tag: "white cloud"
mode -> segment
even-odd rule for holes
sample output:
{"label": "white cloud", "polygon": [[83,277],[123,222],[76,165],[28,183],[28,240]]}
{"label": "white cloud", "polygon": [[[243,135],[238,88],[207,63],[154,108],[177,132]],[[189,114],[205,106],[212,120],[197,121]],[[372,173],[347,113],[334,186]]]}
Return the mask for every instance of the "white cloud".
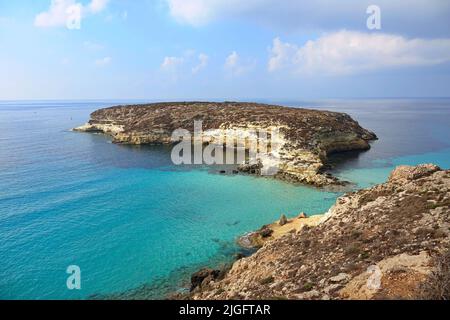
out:
{"label": "white cloud", "polygon": [[279,38],[274,39],[268,66],[268,70],[272,72],[284,69],[299,74],[316,74],[343,75],[374,71],[389,68],[435,65],[450,61],[450,39],[436,39],[432,40],[422,39],[409,39],[396,35],[377,33],[367,33],[347,31],[341,31],[325,35],[315,40],[309,41],[301,47],[288,43],[282,42]]}
{"label": "white cloud", "polygon": [[226,58],[224,68],[233,76],[238,76],[242,75],[247,72],[253,68],[255,63],[253,62],[246,63],[242,63],[241,58],[237,52],[235,51],[234,51]]}
{"label": "white cloud", "polygon": [[110,57],[103,57],[105,58],[98,59],[95,61],[95,65],[101,67],[107,66],[108,65],[112,62],[112,58]]}
{"label": "white cloud", "polygon": [[[180,22],[183,22],[194,25],[200,25],[209,22],[211,18],[214,14],[215,8],[208,5],[208,2],[203,0],[168,0],[168,3],[171,15]],[[217,3],[219,1],[211,0],[211,2]]]}
{"label": "white cloud", "polygon": [[102,11],[107,7],[109,0],[93,0],[88,4],[88,8],[90,12],[94,13],[98,13]]}
{"label": "white cloud", "polygon": [[239,56],[236,51],[234,51],[226,58],[225,67],[229,69],[233,69],[237,67],[238,65],[239,60]]}
{"label": "white cloud", "polygon": [[208,55],[201,53],[198,57],[199,63],[195,66],[192,69],[192,73],[195,74],[196,74],[201,70],[207,67],[209,60],[209,59]]}
{"label": "white cloud", "polygon": [[109,1],[110,0],[93,0],[85,6],[79,2],[77,2],[74,0],[52,0],[49,9],[46,11],[38,14],[35,18],[34,25],[37,27],[57,27],[66,26],[71,14],[70,12],[75,6],[80,8],[81,13],[81,17],[85,17],[86,15],[99,13],[105,9]]}
{"label": "white cloud", "polygon": [[284,43],[278,38],[273,39],[273,46],[271,49],[271,56],[269,60],[269,64],[268,67],[269,71],[274,71],[282,68],[289,63],[291,59],[295,54],[298,49],[298,47],[294,45],[288,43]]}
{"label": "white cloud", "polygon": [[165,57],[162,64],[161,65],[161,69],[168,71],[172,71],[172,72],[176,71],[177,68],[184,63],[184,59],[180,57],[168,56],[166,57]]}
{"label": "white cloud", "polygon": [[234,51],[226,58],[225,63],[225,69],[229,71],[231,74],[232,75],[238,75],[241,73],[239,65],[239,56],[236,51]]}
{"label": "white cloud", "polygon": [[35,18],[35,26],[40,27],[45,27],[62,26],[66,24],[68,17],[68,11],[71,6],[75,5],[75,1],[71,0],[52,0],[49,10],[45,12],[38,14]]}
{"label": "white cloud", "polygon": [[[283,28],[297,28],[318,30],[335,30],[344,28],[355,30],[365,30],[367,17],[366,10],[369,5],[374,4],[371,0],[300,0],[290,1],[268,0],[166,0],[170,15],[179,22],[196,26],[201,26],[215,21],[229,19],[238,19]],[[450,2],[443,0],[409,0],[406,6],[402,1],[378,0],[374,3],[381,7],[384,28],[391,28],[387,32],[394,33],[403,32],[407,34],[449,34],[450,21],[448,17],[450,13]]]}
{"label": "white cloud", "polygon": [[204,25],[214,20],[219,19],[236,16],[263,7],[270,2],[274,5],[279,5],[278,1],[272,0],[203,0],[166,0],[168,4],[170,13],[178,22],[198,26]]}

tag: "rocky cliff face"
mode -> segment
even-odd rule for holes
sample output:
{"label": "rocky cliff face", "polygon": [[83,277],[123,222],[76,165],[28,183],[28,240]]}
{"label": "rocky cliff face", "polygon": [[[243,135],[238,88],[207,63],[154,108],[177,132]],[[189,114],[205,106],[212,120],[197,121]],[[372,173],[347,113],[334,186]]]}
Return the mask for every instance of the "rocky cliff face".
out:
{"label": "rocky cliff face", "polygon": [[393,171],[387,183],[346,195],[338,199],[336,204],[316,223],[303,223],[300,229],[296,219],[291,222],[281,221],[285,230],[292,223],[292,231],[283,230],[278,238],[275,231],[261,249],[251,256],[237,261],[223,279],[214,281],[209,277],[192,292],[192,299],[259,299],[263,298],[312,299],[379,299],[394,298],[413,299],[423,296],[423,288],[428,288],[427,297],[449,298],[450,278],[450,171],[441,169],[433,165],[422,165],[416,167],[402,166]]}
{"label": "rocky cliff face", "polygon": [[272,150],[280,160],[279,170],[277,177],[284,179],[320,186],[336,184],[337,180],[323,172],[329,154],[336,152],[355,150],[366,150],[370,148],[369,141],[376,139],[375,134],[363,128],[348,115],[340,113],[302,109],[250,103],[236,103],[232,102],[216,103],[190,102],[192,103],[162,103],[146,105],[120,106],[99,110],[92,114],[89,123],[74,130],[90,132],[101,132],[111,135],[115,143],[140,144],[167,144],[172,142],[171,137],[174,130],[182,128],[193,131],[194,120],[202,120],[205,133],[212,142],[221,135],[237,134],[229,132],[240,132],[240,135],[254,129],[259,130],[278,129],[280,133],[277,150]]}

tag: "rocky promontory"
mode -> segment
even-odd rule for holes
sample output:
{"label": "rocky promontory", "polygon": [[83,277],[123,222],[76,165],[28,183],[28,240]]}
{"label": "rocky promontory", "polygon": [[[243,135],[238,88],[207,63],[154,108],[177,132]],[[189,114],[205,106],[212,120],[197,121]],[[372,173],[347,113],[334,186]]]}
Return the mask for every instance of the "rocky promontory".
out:
{"label": "rocky promontory", "polygon": [[[363,128],[347,114],[334,112],[282,107],[280,106],[250,103],[226,102],[222,103],[204,102],[183,102],[179,103],[159,103],[143,105],[118,106],[99,110],[92,113],[89,123],[74,130],[88,132],[100,132],[110,135],[115,143],[138,144],[169,144],[174,142],[170,139],[175,129],[194,130],[194,120],[202,120],[204,133],[211,142],[225,135],[242,135],[253,130],[264,130],[277,129],[279,133],[277,148],[272,148],[271,152],[279,158],[279,169],[276,177],[287,180],[320,186],[340,184],[335,178],[325,172],[328,157],[331,153],[358,150],[366,150],[370,148],[369,142],[377,138],[375,134]],[[250,173],[259,173],[260,166],[251,167],[244,165],[239,170]]]}
{"label": "rocky promontory", "polygon": [[394,170],[386,183],[345,195],[339,198],[336,203],[325,215],[310,223],[298,222],[303,216],[290,221],[284,218],[272,225],[265,226],[264,235],[269,238],[261,243],[262,247],[252,256],[238,260],[220,280],[209,277],[195,287],[191,295],[191,299],[422,299],[450,299],[450,170],[443,170],[433,164],[414,166],[401,166]]}

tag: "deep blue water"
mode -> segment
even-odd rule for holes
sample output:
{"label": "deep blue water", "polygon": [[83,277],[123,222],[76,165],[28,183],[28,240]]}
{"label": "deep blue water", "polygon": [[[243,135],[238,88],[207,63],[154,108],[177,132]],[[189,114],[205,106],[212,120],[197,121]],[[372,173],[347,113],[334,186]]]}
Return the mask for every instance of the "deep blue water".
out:
{"label": "deep blue water", "polygon": [[[238,236],[279,218],[283,212],[293,217],[302,211],[312,214],[324,212],[333,204],[338,194],[257,177],[219,175],[215,169],[202,167],[184,168],[171,165],[169,147],[138,147],[114,145],[105,136],[72,132],[68,130],[86,122],[91,111],[114,103],[86,102],[1,102],[0,107],[0,259],[0,299],[82,299],[95,295],[128,294],[124,297],[159,297],[180,287],[198,267],[228,262],[239,249],[234,243]],[[434,99],[430,100],[368,100],[297,102],[284,104],[348,112],[365,127],[374,131],[380,138],[368,152],[337,157],[334,173],[362,187],[383,182],[395,165],[434,162],[446,168],[450,168],[450,99]],[[82,290],[71,291],[66,288],[66,268],[70,265],[79,265],[82,273]]]}
{"label": "deep blue water", "polygon": [[347,154],[335,157],[339,161],[333,173],[344,180],[352,181],[357,184],[360,188],[384,182],[395,167],[399,165],[413,165],[432,162],[444,168],[450,168],[450,98],[440,99],[394,99],[372,100],[349,100],[310,102],[306,102],[299,105],[319,109],[323,109],[348,113],[364,127],[374,131],[380,139],[373,143],[370,151],[361,153]]}

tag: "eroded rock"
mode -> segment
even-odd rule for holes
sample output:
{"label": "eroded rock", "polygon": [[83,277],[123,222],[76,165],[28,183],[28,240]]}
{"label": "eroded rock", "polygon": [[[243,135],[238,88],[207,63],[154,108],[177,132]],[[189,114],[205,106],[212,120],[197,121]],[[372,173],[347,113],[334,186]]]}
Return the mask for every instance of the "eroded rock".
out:
{"label": "eroded rock", "polygon": [[197,288],[202,286],[203,284],[207,284],[212,281],[216,280],[219,276],[221,272],[220,270],[216,270],[208,268],[204,268],[206,269],[202,269],[195,273],[191,276],[191,289],[189,290],[193,291]]}
{"label": "eroded rock", "polygon": [[[194,120],[203,121],[203,136],[199,138],[212,143],[216,141],[225,141],[225,138],[238,139],[259,132],[270,132],[277,129],[279,133],[273,144],[269,138],[258,138],[258,142],[271,143],[271,150],[267,156],[258,159],[260,163],[246,163],[241,165],[238,170],[250,174],[273,174],[280,179],[319,186],[340,185],[344,184],[325,172],[328,155],[332,153],[354,150],[366,150],[370,148],[370,141],[376,139],[375,134],[363,128],[347,114],[334,112],[292,108],[252,103],[226,102],[222,103],[204,102],[183,102],[179,103],[161,103],[142,105],[118,106],[99,110],[92,113],[89,123],[73,130],[89,132],[102,132],[111,136],[114,143],[139,144],[172,144],[172,133],[177,129],[183,129],[194,132]],[[248,144],[242,147],[248,148]]]}
{"label": "eroded rock", "polygon": [[389,181],[393,183],[400,183],[409,181],[428,176],[440,170],[440,168],[433,164],[422,164],[424,165],[412,166],[399,166],[392,172],[390,176]]}
{"label": "eroded rock", "polygon": [[286,216],[286,215],[283,214],[280,219],[279,221],[279,225],[282,226],[286,225],[289,222]]}

